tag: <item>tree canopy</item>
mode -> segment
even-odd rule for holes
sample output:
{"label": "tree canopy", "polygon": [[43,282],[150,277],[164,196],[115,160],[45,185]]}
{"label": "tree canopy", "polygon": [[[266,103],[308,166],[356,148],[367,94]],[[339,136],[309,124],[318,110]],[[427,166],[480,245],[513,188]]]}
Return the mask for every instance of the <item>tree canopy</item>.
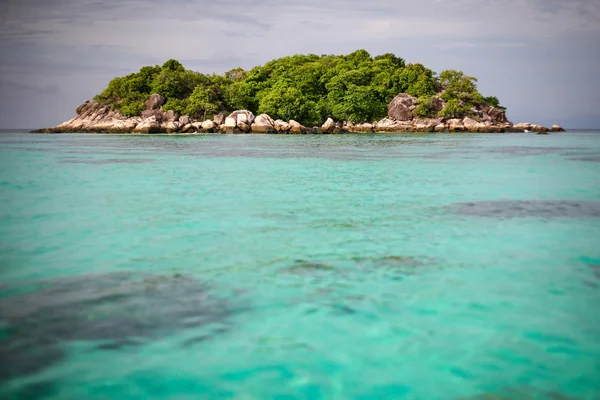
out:
{"label": "tree canopy", "polygon": [[[113,79],[105,90],[94,98],[127,116],[139,115],[144,108],[144,102],[151,94],[158,93],[166,99],[162,110],[172,110],[181,115],[186,114],[195,119],[208,118],[219,112],[229,112],[238,109],[247,109],[256,113],[266,113],[275,119],[296,120],[306,125],[321,124],[329,115],[338,120],[357,122],[378,120],[386,116],[388,103],[399,93],[407,93],[418,98],[418,105],[414,113],[422,117],[456,117],[468,114],[473,106],[486,104],[503,109],[495,96],[483,97],[477,90],[476,79],[459,71],[447,70],[438,75],[421,64],[406,64],[404,60],[390,53],[372,57],[366,50],[359,50],[347,55],[297,55],[280,58],[246,71],[238,67],[219,75],[208,75],[188,70],[177,60],[169,60],[161,66],[148,66],[141,68],[139,72]],[[433,107],[434,96],[440,96],[447,105],[439,112]]]}

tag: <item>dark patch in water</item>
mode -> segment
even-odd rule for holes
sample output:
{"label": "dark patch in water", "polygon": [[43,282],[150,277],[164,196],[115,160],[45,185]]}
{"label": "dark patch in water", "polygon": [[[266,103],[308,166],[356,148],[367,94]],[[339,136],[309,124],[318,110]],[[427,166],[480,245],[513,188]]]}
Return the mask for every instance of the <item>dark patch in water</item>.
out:
{"label": "dark patch in water", "polygon": [[57,382],[47,381],[38,381],[40,382],[28,383],[16,389],[11,390],[10,393],[0,391],[0,398],[15,399],[40,400],[48,398],[56,398],[59,391],[59,386]]}
{"label": "dark patch in water", "polygon": [[398,274],[403,275],[409,275],[413,274],[418,270],[424,267],[430,266],[435,264],[434,260],[425,257],[399,256],[386,256],[378,258],[364,258],[358,257],[353,259],[362,270],[371,271],[385,271],[393,274],[392,279],[398,280],[399,278]]}
{"label": "dark patch in water", "polygon": [[504,147],[488,148],[483,148],[475,150],[479,152],[483,151],[488,153],[492,153],[516,156],[527,156],[542,155],[562,152],[560,151],[583,149],[581,148],[550,147],[522,146],[502,146]]}
{"label": "dark patch in water", "polygon": [[569,159],[571,160],[588,162],[593,162],[600,163],[600,156],[596,157],[588,157],[574,158]]}
{"label": "dark patch in water", "polygon": [[334,313],[334,314],[341,315],[353,315],[357,313],[358,311],[345,305],[341,304],[334,304],[330,306]]}
{"label": "dark patch in water", "polygon": [[191,277],[178,274],[172,276],[136,275],[125,273],[116,273],[107,275],[74,277],[36,283],[42,288],[37,291],[0,298],[0,320],[6,324],[7,337],[0,341],[0,381],[24,375],[34,374],[64,358],[63,343],[77,340],[106,341],[100,348],[113,350],[130,345],[138,340],[156,338],[186,328],[186,322],[194,320],[194,327],[224,322],[231,312],[223,300],[211,298],[207,287]]}
{"label": "dark patch in water", "polygon": [[322,263],[305,260],[297,260],[290,266],[283,269],[288,272],[301,273],[308,273],[312,271],[330,271],[336,269],[329,265]]}
{"label": "dark patch in water", "polygon": [[589,268],[592,270],[595,277],[600,280],[600,264],[588,264]]}
{"label": "dark patch in water", "polygon": [[461,400],[539,400],[576,400],[577,398],[566,395],[562,393],[551,391],[541,391],[532,387],[523,386],[521,387],[517,387],[499,388],[498,390],[490,391],[476,395],[467,397],[462,397]]}
{"label": "dark patch in water", "polygon": [[133,164],[150,163],[155,160],[149,159],[81,159],[63,158],[61,163],[76,164],[101,164],[99,165],[106,164]]}
{"label": "dark patch in water", "polygon": [[600,202],[585,201],[537,200],[525,200],[523,201],[487,201],[460,203],[447,207],[449,211],[463,215],[470,216],[488,217],[497,218],[518,218],[527,217],[550,218],[573,218],[600,217]]}

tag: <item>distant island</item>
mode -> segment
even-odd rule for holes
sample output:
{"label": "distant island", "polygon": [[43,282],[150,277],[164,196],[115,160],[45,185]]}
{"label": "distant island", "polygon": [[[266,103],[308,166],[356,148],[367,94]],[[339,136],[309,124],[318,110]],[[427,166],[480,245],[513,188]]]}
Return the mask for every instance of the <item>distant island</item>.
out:
{"label": "distant island", "polygon": [[44,133],[68,133],[87,132],[110,133],[328,133],[363,132],[533,132],[564,131],[555,124],[551,129],[531,123],[514,124],[506,119],[506,110],[495,96],[484,97],[477,89],[477,79],[455,70],[445,70],[438,75],[421,64],[406,64],[403,59],[389,53],[373,57],[365,50],[359,50],[347,55],[297,55],[280,58],[246,71],[238,67],[220,75],[207,75],[185,69],[181,63],[172,59],[159,66],[144,66],[138,72],[113,79],[104,91],[77,108],[76,117],[55,127],[32,131]]}

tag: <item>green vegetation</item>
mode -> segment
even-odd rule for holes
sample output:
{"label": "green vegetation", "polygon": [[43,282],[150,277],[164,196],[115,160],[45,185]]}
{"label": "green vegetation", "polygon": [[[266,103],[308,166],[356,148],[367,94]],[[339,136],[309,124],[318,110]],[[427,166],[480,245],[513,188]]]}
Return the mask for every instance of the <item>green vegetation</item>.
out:
{"label": "green vegetation", "polygon": [[[187,70],[177,60],[169,60],[161,66],[144,66],[139,72],[113,79],[102,93],[94,98],[127,116],[139,115],[144,109],[144,102],[151,94],[158,93],[167,99],[162,110],[172,110],[181,115],[186,114],[195,119],[209,118],[219,112],[228,112],[238,109],[247,109],[257,114],[266,113],[275,119],[296,120],[306,125],[321,124],[329,115],[338,120],[357,122],[378,120],[386,116],[388,103],[399,93],[407,93],[418,98],[418,105],[414,112],[418,117],[457,117],[468,115],[474,106],[487,104],[504,110],[496,97],[484,97],[478,92],[475,78],[453,70],[445,70],[437,77],[435,73],[421,64],[405,64],[405,60],[389,53],[373,57],[363,49],[344,56],[324,55],[296,55],[277,59],[247,71],[237,68],[220,75],[207,75]],[[432,101],[437,94],[447,105],[438,114]]]}

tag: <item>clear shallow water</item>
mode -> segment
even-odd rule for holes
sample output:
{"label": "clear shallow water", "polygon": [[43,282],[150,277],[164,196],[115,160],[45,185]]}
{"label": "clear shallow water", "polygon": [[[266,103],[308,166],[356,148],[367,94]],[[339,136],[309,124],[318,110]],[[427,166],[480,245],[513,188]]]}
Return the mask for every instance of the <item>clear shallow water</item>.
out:
{"label": "clear shallow water", "polygon": [[0,359],[0,397],[10,399],[267,399],[535,399],[600,399],[600,132],[573,132],[546,136],[522,134],[360,135],[328,136],[225,135],[192,137],[4,134],[0,136]]}

